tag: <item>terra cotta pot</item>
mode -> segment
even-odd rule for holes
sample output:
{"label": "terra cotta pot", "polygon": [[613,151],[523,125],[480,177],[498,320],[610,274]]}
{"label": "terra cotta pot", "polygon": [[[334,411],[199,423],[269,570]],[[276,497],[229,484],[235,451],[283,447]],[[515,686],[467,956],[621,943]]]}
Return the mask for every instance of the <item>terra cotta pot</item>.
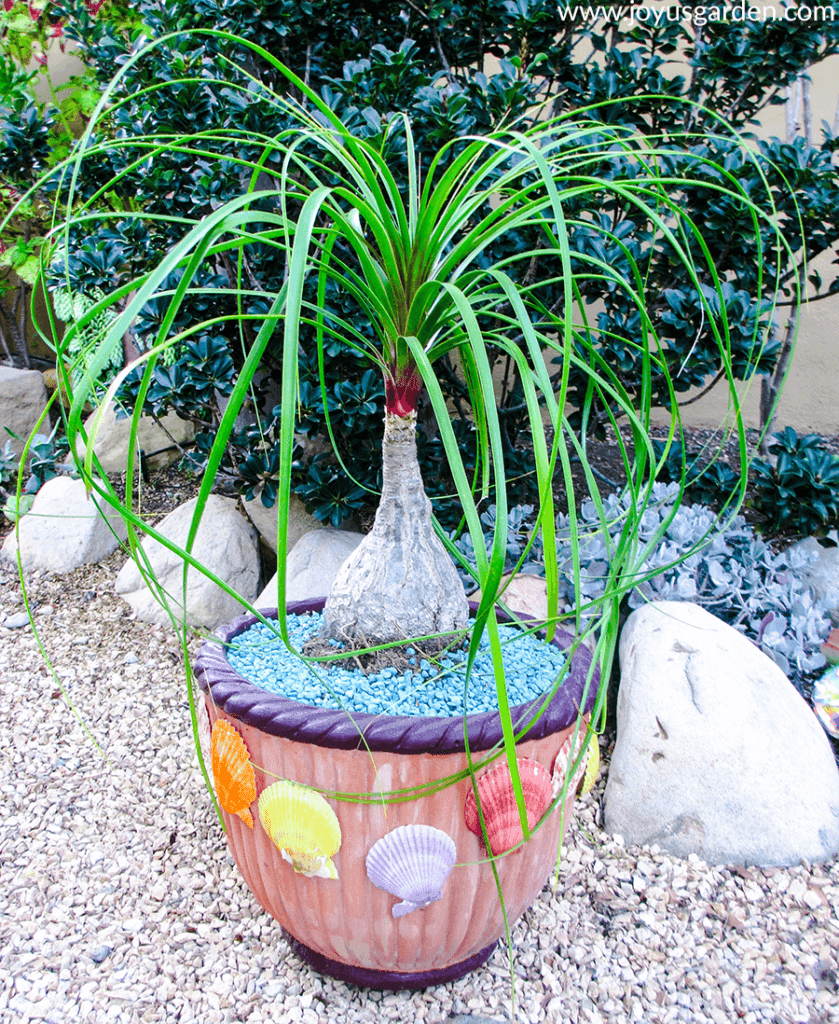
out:
{"label": "terra cotta pot", "polygon": [[[472,782],[467,778],[427,796],[399,803],[375,804],[329,800],[340,822],[343,843],[333,858],[339,880],[297,875],[270,840],[256,816],[252,830],[237,816],[223,812],[230,851],[256,899],[282,926],[300,956],[317,970],[345,981],[377,988],[419,988],[455,979],[486,961],[505,928],[493,872],[480,839],[465,827],[464,804]],[[217,633],[220,642],[206,642],[196,660],[195,673],[204,695],[211,726],[220,717],[239,730],[255,767],[257,794],[279,779],[289,779],[324,791],[370,793],[423,785],[465,769],[463,718],[378,716],[316,708],[264,691],[242,678],[228,663],[223,646],[257,620],[245,615]],[[366,875],[366,855],[376,842],[395,827],[416,823],[430,825],[445,832],[456,844],[457,862],[443,887],[443,898],[422,909],[397,918],[391,913],[398,898],[372,884]],[[556,810],[534,836],[516,852],[495,861],[509,921],[512,925],[541,891],[554,864],[573,803],[570,795],[563,816]],[[598,681],[595,673],[583,700],[592,655],[580,645],[564,683],[541,718],[518,745],[519,756],[535,759],[550,771],[560,747],[573,730],[580,710],[586,716],[593,706]],[[469,715],[468,732],[473,762],[501,740],[502,732],[498,713]],[[290,604],[289,615],[321,610],[324,599]],[[572,635],[557,630],[554,643],[566,650],[573,642]],[[513,710],[514,723],[528,705]],[[365,735],[368,751],[360,741],[359,730]]]}

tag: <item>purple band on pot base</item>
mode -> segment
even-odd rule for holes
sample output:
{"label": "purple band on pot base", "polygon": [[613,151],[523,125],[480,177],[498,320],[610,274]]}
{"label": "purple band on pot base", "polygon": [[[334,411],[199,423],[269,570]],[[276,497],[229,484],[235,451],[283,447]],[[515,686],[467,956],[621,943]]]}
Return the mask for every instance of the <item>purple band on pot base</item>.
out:
{"label": "purple band on pot base", "polygon": [[291,946],[304,962],[318,972],[349,984],[367,988],[398,991],[421,989],[456,980],[486,963],[498,943],[492,943],[464,961],[437,969],[412,973],[384,971],[350,965],[329,958],[309,948],[284,929],[283,933]]}
{"label": "purple band on pot base", "polygon": [[[199,685],[221,711],[268,734],[335,749],[364,749],[401,754],[451,754],[465,751],[463,716],[439,717],[375,715],[314,707],[264,690],[247,681],[229,665],[224,646],[259,620],[253,615],[244,615],[217,631],[218,640],[204,643],[195,662],[195,675]],[[594,705],[599,682],[599,669],[591,670],[592,656],[581,643],[573,655],[571,667],[549,705],[520,741],[540,739],[573,726],[579,715],[589,713]],[[504,740],[498,712],[468,715],[466,723],[471,751],[487,751]],[[511,709],[514,730],[520,731],[540,712],[541,698]],[[289,615],[322,610],[326,598],[288,604]],[[566,651],[576,642],[573,635],[557,628],[552,643]],[[276,617],[276,609],[262,612],[266,618]],[[477,611],[477,604],[469,602],[472,615]],[[498,621],[508,621],[499,611]]]}

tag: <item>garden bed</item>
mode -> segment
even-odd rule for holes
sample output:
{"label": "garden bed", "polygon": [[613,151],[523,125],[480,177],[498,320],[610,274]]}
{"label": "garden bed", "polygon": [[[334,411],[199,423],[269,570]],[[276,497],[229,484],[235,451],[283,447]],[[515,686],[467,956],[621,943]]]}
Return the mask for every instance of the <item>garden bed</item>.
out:
{"label": "garden bed", "polygon": [[[192,745],[180,646],[168,630],[132,620],[129,608],[113,597],[112,583],[123,557],[118,555],[64,576],[36,576],[28,585],[40,634],[72,701],[109,761],[104,760],[62,698],[28,628],[0,632],[0,708],[16,722],[0,752],[5,797],[0,814],[0,849],[5,883],[0,898],[0,1017],[23,1009],[55,1020],[244,1021],[248,1024],[371,1024],[381,1021],[440,1023],[461,1012],[503,1020],[509,1005],[510,967],[501,951],[469,979],[419,992],[384,995],[322,978],[301,963],[267,914],[260,912],[234,868],[199,774]],[[525,1022],[567,1024],[607,1017],[614,1024],[686,1020],[697,1023],[833,1020],[839,965],[839,861],[787,869],[717,868],[626,845],[602,831],[600,814],[605,768],[594,792],[580,801],[578,819],[570,829],[554,892],[551,881],[512,932],[516,955],[516,996]],[[23,605],[16,573],[5,565],[0,568],[0,615],[19,611]]]}

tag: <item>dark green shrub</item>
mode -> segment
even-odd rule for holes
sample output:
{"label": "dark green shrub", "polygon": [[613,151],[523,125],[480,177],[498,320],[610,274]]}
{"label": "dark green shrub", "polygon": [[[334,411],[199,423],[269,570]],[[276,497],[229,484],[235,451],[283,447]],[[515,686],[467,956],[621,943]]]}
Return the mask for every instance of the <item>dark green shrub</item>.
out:
{"label": "dark green shrub", "polygon": [[[664,483],[681,482],[683,467],[685,472],[685,493],[690,502],[711,506],[718,509],[728,502],[740,484],[740,476],[724,462],[715,460],[712,451],[686,451],[680,443],[674,441],[656,478]],[[658,461],[664,454],[665,445],[663,441],[653,440],[653,448]]]}
{"label": "dark green shrub", "polygon": [[776,457],[775,465],[761,459],[755,459],[753,465],[755,496],[755,507],[766,517],[767,527],[772,533],[805,536],[825,531],[839,520],[839,458],[825,450],[818,435],[810,434],[799,438],[794,429],[788,427],[774,435],[775,441],[769,445],[769,452]]}

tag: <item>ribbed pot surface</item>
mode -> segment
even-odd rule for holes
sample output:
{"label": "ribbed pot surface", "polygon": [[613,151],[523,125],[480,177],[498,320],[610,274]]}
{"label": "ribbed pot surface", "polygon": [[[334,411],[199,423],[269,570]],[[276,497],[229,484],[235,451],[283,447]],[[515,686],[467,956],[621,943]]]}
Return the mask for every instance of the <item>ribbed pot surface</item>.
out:
{"label": "ribbed pot surface", "polygon": [[[254,810],[255,827],[252,831],[236,816],[224,813],[230,850],[244,879],[263,908],[304,945],[332,959],[370,969],[409,972],[433,970],[463,961],[504,935],[504,920],[490,863],[478,863],[486,857],[481,841],[464,826],[464,804],[471,785],[468,779],[420,799],[384,806],[329,800],[341,825],[342,845],[333,859],[339,879],[309,878],[296,873],[267,836]],[[281,777],[330,791],[369,793],[422,785],[466,768],[465,754],[433,755],[334,750],[269,735],[219,712],[207,699],[210,722],[221,716],[240,731],[255,765],[257,794]],[[400,900],[367,879],[365,857],[375,843],[395,827],[415,823],[427,824],[442,830],[456,842],[457,862],[443,887],[443,898],[423,909],[394,919],[391,908]],[[496,862],[508,920],[512,925],[541,891],[554,865],[565,825],[574,805],[569,799],[563,817],[557,809],[524,847]],[[560,733],[519,745],[519,756],[533,758],[550,770],[556,754],[571,728]]]}

